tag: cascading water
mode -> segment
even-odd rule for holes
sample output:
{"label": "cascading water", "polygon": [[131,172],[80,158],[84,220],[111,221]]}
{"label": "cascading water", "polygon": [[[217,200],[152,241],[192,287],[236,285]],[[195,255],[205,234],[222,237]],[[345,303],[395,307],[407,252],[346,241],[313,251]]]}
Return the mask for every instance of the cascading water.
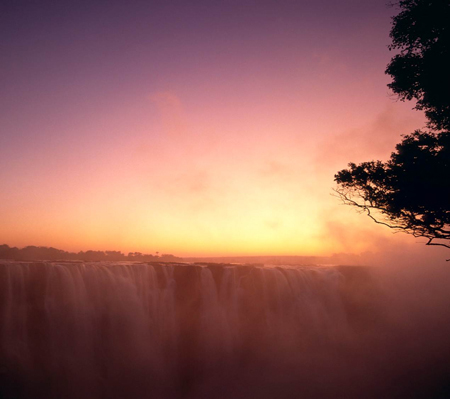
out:
{"label": "cascading water", "polygon": [[379,337],[390,330],[389,318],[384,316],[385,298],[365,269],[350,268],[300,267],[294,268],[218,265],[178,265],[114,263],[36,263],[4,262],[0,267],[0,396],[7,398],[73,398],[164,398],[329,397],[366,397],[387,397],[376,374],[382,370],[387,359],[376,352],[392,345]]}

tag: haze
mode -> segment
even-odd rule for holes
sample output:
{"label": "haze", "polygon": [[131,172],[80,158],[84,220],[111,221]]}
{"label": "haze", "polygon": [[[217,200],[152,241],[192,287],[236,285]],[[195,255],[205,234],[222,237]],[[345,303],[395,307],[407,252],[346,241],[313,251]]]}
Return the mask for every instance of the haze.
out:
{"label": "haze", "polygon": [[270,1],[122,2],[4,2],[0,7],[0,183],[0,242],[13,246],[46,245],[73,251],[92,249],[169,253],[183,256],[293,255],[326,256],[339,252],[356,253],[392,249],[412,253],[442,254],[440,249],[426,249],[410,236],[393,235],[390,230],[374,224],[331,196],[334,174],[350,162],[388,158],[400,136],[424,125],[423,116],[389,94],[384,70],[392,55],[388,50],[390,17],[397,12],[382,0],[310,1]]}

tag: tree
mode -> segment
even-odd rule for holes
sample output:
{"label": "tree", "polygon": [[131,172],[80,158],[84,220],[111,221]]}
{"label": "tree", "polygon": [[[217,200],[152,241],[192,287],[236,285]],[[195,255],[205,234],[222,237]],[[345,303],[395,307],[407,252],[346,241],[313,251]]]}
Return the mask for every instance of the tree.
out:
{"label": "tree", "polygon": [[423,237],[427,239],[426,245],[439,245],[450,248],[450,72],[450,2],[446,0],[400,0],[398,4],[401,10],[399,14],[393,18],[393,25],[390,34],[392,41],[390,49],[400,50],[387,66],[386,73],[392,76],[393,81],[388,85],[401,100],[416,100],[416,109],[423,110],[428,120],[429,132],[418,130],[411,134],[404,136],[387,162],[376,161],[364,162],[358,165],[350,163],[349,168],[339,171],[335,176],[335,180],[338,184],[336,191],[344,203],[355,207],[364,212],[377,223],[411,234],[416,237]]}
{"label": "tree", "polygon": [[392,153],[389,161],[385,162],[378,161],[364,162],[358,165],[350,162],[349,169],[342,170],[335,175],[335,180],[340,185],[336,191],[345,203],[356,207],[365,212],[377,223],[411,234],[416,237],[427,237],[427,245],[440,245],[450,248],[450,134],[446,133],[438,134],[417,131],[404,137],[401,143],[396,146],[396,151]]}
{"label": "tree", "polygon": [[430,128],[440,130],[450,130],[450,14],[450,2],[446,0],[402,0],[398,2],[401,12],[393,18],[393,24],[390,34],[393,43],[389,46],[390,50],[399,50],[399,54],[395,55],[387,66],[386,73],[392,76],[393,80],[388,86],[402,100],[416,100],[416,109],[424,111]]}

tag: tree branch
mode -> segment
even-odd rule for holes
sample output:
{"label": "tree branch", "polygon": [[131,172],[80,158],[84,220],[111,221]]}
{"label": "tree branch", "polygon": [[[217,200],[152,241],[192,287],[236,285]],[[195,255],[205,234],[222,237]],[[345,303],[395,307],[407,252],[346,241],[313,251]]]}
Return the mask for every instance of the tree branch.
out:
{"label": "tree branch", "polygon": [[426,245],[433,246],[441,246],[450,249],[450,244],[434,242],[436,239],[449,240],[450,236],[444,228],[433,228],[428,225],[417,225],[417,223],[421,221],[417,219],[417,215],[412,212],[408,212],[408,214],[404,214],[404,217],[408,219],[402,224],[394,224],[379,220],[372,213],[373,210],[386,214],[389,214],[387,209],[370,204],[370,206],[362,195],[358,195],[364,203],[360,203],[351,198],[350,194],[347,193],[342,190],[334,189],[332,190],[339,195],[335,197],[339,197],[345,205],[350,205],[355,207],[361,211],[359,212],[365,212],[368,217],[376,223],[387,227],[394,230],[399,230],[418,238],[422,237],[428,239]]}

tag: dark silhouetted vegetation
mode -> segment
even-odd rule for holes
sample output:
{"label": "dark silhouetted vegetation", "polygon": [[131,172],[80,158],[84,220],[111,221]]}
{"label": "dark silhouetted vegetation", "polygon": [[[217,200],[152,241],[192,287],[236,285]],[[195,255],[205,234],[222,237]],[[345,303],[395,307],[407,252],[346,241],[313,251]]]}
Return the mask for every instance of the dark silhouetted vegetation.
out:
{"label": "dark silhouetted vegetation", "polygon": [[336,191],[345,204],[353,206],[364,212],[377,223],[411,234],[416,237],[423,237],[427,239],[426,245],[440,245],[450,248],[450,55],[450,5],[448,1],[403,0],[398,3],[401,10],[393,19],[391,34],[392,42],[390,49],[400,50],[399,54],[395,55],[387,67],[386,73],[392,76],[393,82],[388,86],[403,100],[417,100],[415,109],[424,110],[430,131],[417,131],[404,137],[387,162],[377,161],[364,162],[358,165],[350,163],[349,168],[339,171],[335,176],[335,180],[338,184]]}
{"label": "dark silhouetted vegetation", "polygon": [[131,252],[126,255],[119,251],[95,251],[91,250],[85,251],[81,251],[77,253],[69,252],[50,247],[46,247],[28,246],[21,249],[4,244],[0,246],[0,259],[21,260],[27,261],[28,260],[69,260],[92,261],[130,261],[161,262],[180,262],[182,259],[170,254],[162,254],[161,256],[148,254],[144,254],[139,252]]}
{"label": "dark silhouetted vegetation", "polygon": [[[442,245],[450,247],[446,242],[450,241],[450,213],[449,209],[450,197],[450,134],[437,135],[418,131],[405,137],[401,143],[396,146],[396,150],[387,162],[376,161],[366,162],[357,165],[353,163],[349,164],[349,168],[338,172],[335,177],[340,186],[338,192],[345,203],[355,206],[364,211],[376,222],[386,225],[392,228],[402,230],[415,236],[428,238],[428,245]],[[377,218],[381,213],[385,218]]]}
{"label": "dark silhouetted vegetation", "polygon": [[390,34],[392,41],[390,49],[399,50],[399,54],[395,55],[387,67],[386,72],[394,79],[388,86],[402,100],[417,100],[415,109],[424,110],[430,128],[439,130],[443,129],[450,130],[450,2],[446,0],[403,0],[398,3],[402,11],[393,18],[393,25]]}

